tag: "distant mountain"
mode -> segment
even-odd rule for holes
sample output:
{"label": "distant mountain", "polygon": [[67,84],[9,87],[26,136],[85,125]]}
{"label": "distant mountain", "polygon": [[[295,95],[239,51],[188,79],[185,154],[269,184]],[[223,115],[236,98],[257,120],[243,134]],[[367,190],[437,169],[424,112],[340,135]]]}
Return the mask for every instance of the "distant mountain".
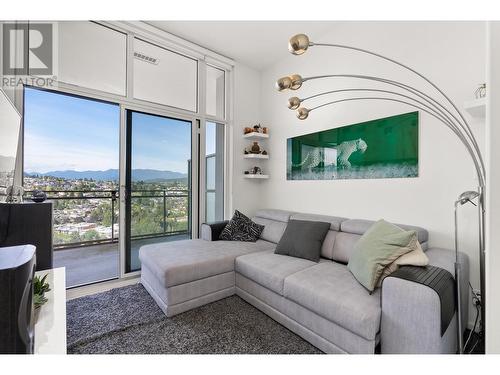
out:
{"label": "distant mountain", "polygon": [[[105,181],[116,181],[119,177],[119,171],[116,169],[110,169],[103,171],[76,171],[72,170],[58,171],[52,171],[44,173],[34,172],[25,174],[28,176],[48,176],[67,179],[89,179]],[[187,175],[179,172],[155,170],[153,169],[132,169],[132,179],[135,181],[150,181],[154,180],[159,181],[181,179],[187,178]]]}
{"label": "distant mountain", "polygon": [[15,166],[15,158],[13,157],[4,156],[0,155],[0,172],[9,172],[13,170]]}

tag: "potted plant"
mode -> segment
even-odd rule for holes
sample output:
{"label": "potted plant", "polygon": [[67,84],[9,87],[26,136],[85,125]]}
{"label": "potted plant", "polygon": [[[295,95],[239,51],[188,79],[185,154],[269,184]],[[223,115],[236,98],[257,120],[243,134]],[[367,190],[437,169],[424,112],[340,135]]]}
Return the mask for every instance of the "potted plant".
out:
{"label": "potted plant", "polygon": [[47,274],[41,278],[35,275],[33,284],[34,290],[33,302],[35,309],[35,323],[38,319],[39,313],[41,306],[49,300],[45,296],[46,292],[50,291],[50,285],[46,281],[48,274]]}

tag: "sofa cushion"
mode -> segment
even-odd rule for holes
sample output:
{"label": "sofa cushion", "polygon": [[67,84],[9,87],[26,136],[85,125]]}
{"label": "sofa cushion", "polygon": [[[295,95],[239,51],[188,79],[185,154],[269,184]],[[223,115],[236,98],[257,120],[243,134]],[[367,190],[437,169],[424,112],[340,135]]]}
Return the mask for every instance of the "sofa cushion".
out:
{"label": "sofa cushion", "polygon": [[[355,244],[358,240],[375,222],[370,220],[352,219],[345,220],[340,223],[340,227],[341,231],[337,234],[334,243],[331,259],[346,264],[348,263]],[[417,237],[424,251],[427,250],[428,231],[422,228],[413,226],[396,224],[396,225],[405,230],[415,230],[417,233]]]}
{"label": "sofa cushion", "polygon": [[154,273],[162,285],[169,287],[232,271],[234,271],[234,259],[238,256],[254,252],[275,249],[275,244],[260,240],[256,242],[207,241],[195,239],[193,240],[173,241],[142,246],[139,251],[139,259],[144,264]]}
{"label": "sofa cushion", "polygon": [[255,217],[251,219],[257,224],[264,225],[264,229],[261,235],[261,239],[277,244],[280,240],[286,228],[287,224],[286,222],[275,221],[264,218],[259,217]]}
{"label": "sofa cushion", "polygon": [[335,243],[336,238],[339,232],[333,230],[329,230],[323,242],[321,250],[321,256],[328,259],[332,260],[333,258],[333,250]]}
{"label": "sofa cushion", "polygon": [[[341,222],[341,231],[361,235],[362,235],[377,221],[358,219],[349,219]],[[408,231],[413,230],[417,232],[417,238],[420,243],[428,242],[428,231],[423,228],[415,226],[402,224],[394,224],[404,230]]]}
{"label": "sofa cushion", "polygon": [[236,209],[232,218],[224,228],[218,238],[222,240],[237,241],[254,242],[258,240],[265,226],[255,223],[246,216],[237,210]]}
{"label": "sofa cushion", "polygon": [[279,294],[283,294],[283,284],[286,277],[309,267],[313,266],[317,263],[304,259],[296,258],[283,255],[275,254],[271,251],[267,251],[240,256],[236,258],[235,265],[236,272],[237,272],[263,286]]}
{"label": "sofa cushion", "polygon": [[264,209],[258,211],[252,219],[254,222],[264,226],[264,229],[261,235],[261,239],[272,242],[277,244],[280,240],[285,230],[290,217],[294,213],[290,211],[279,210],[273,209]]}
{"label": "sofa cushion", "polygon": [[291,219],[288,224],[286,229],[275,250],[276,254],[286,255],[299,258],[306,259],[316,262],[320,260],[321,247],[324,239],[330,227],[330,223],[326,222],[299,220],[293,220]]}
{"label": "sofa cushion", "polygon": [[351,254],[354,248],[355,243],[358,241],[361,235],[352,233],[338,232],[335,238],[334,244],[332,252],[332,260],[346,264],[347,264],[349,260]]}
{"label": "sofa cushion", "polygon": [[378,289],[371,295],[363,288],[344,265],[329,261],[325,261],[286,277],[283,289],[283,296],[329,320],[334,322],[368,340],[374,340],[380,327],[381,312],[380,289]]}
{"label": "sofa cushion", "polygon": [[261,209],[256,212],[255,216],[258,217],[269,220],[283,222],[287,223],[290,217],[294,212],[290,211],[275,209]]}
{"label": "sofa cushion", "polygon": [[346,218],[333,216],[314,214],[298,213],[294,213],[290,215],[290,220],[296,220],[313,221],[326,222],[330,223],[330,230],[339,231],[342,222],[348,219]]}

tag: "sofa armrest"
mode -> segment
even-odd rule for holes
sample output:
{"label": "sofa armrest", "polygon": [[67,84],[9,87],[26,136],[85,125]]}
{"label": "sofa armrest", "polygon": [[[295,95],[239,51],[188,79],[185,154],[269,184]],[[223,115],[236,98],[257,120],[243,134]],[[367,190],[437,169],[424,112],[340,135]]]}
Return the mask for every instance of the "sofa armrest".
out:
{"label": "sofa armrest", "polygon": [[[407,279],[395,277],[388,277],[383,281],[381,297],[382,313],[380,338],[381,338],[381,353],[415,353],[419,354],[434,353],[455,353],[457,348],[457,316],[455,312],[445,332],[441,332],[442,325],[441,316],[441,300],[436,291],[428,286]],[[439,249],[429,249],[426,253],[429,258],[429,264],[446,270],[454,276],[454,251]],[[468,257],[464,254],[460,254],[460,259],[462,270],[461,284],[462,288],[462,311],[465,322],[468,315],[468,292],[469,270]]]}
{"label": "sofa armrest", "polygon": [[228,223],[227,219],[226,221],[217,222],[211,223],[203,223],[201,226],[201,237],[203,240],[210,241],[217,241],[222,231]]}

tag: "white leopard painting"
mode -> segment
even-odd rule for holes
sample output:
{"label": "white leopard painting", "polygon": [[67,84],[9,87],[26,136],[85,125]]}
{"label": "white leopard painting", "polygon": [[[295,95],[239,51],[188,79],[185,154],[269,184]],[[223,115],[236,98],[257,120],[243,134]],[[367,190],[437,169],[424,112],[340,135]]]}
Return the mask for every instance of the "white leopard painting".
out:
{"label": "white leopard painting", "polygon": [[[349,159],[353,153],[358,152],[363,153],[368,149],[368,145],[361,137],[355,140],[345,141],[336,146],[330,146],[329,148],[336,150],[336,161],[335,165],[337,169],[346,169],[352,167]],[[293,164],[293,168],[299,168],[306,169],[310,171],[314,168],[318,167],[322,162],[325,163],[325,149],[320,147],[316,147],[307,153],[302,162],[298,164]]]}
{"label": "white leopard painting", "polygon": [[419,112],[410,112],[389,117],[377,119],[355,124],[333,128],[295,136],[287,139],[286,174],[288,180],[328,180],[351,179],[406,178],[419,177]]}

